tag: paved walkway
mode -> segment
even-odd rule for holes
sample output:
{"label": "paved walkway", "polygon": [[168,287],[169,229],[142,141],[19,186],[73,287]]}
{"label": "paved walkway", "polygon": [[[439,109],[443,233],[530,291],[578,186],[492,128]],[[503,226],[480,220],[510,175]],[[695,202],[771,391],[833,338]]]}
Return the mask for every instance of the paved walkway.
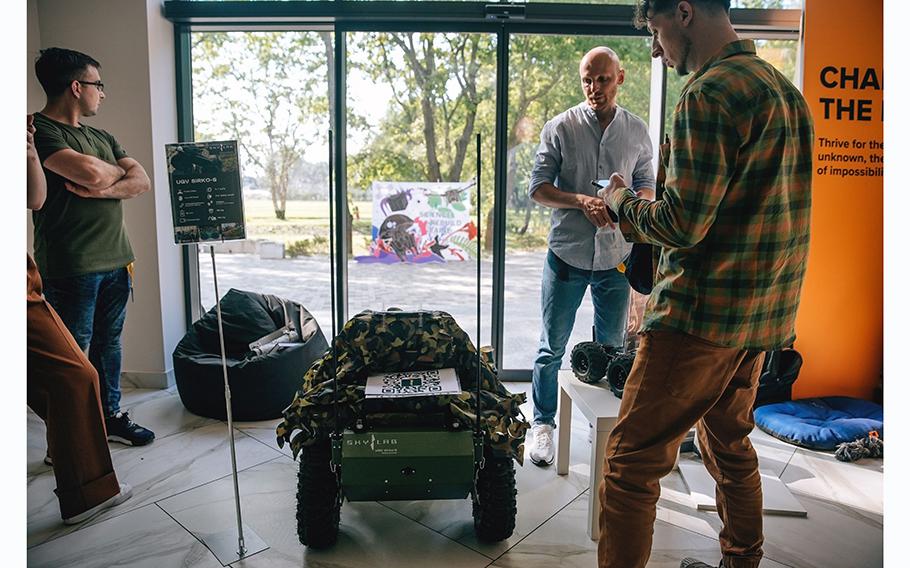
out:
{"label": "paved walkway", "polygon": [[[434,264],[363,264],[349,260],[349,316],[365,309],[382,310],[392,307],[407,309],[436,309],[449,312],[476,342],[476,264],[472,262],[454,262]],[[273,294],[300,302],[315,316],[328,337],[331,332],[330,274],[328,256],[320,256],[265,260],[251,254],[218,254],[216,258],[221,295],[231,288]],[[540,275],[546,252],[511,252],[506,262],[504,360],[503,369],[531,369],[536,352],[540,330]],[[482,344],[490,344],[492,274],[490,261],[482,263]],[[590,340],[593,321],[593,308],[588,293],[577,314],[575,327],[566,351],[579,342]],[[203,305],[208,309],[214,306],[210,256],[200,254],[201,292]],[[562,365],[568,369],[568,355]]]}

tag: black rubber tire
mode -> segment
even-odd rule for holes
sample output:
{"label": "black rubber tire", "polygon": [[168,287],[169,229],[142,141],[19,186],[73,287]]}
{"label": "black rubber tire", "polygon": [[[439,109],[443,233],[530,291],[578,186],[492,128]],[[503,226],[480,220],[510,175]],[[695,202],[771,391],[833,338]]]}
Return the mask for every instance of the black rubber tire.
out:
{"label": "black rubber tire", "polygon": [[635,353],[633,352],[615,355],[611,360],[607,370],[607,379],[611,390],[616,397],[621,399],[623,394],[625,384],[634,362]]}
{"label": "black rubber tire", "polygon": [[497,542],[507,539],[513,534],[517,512],[517,494],[513,459],[509,456],[495,456],[489,447],[485,447],[485,467],[478,472],[477,485],[478,500],[473,502],[473,513],[475,532],[479,540],[486,542]]}
{"label": "black rubber tire", "polygon": [[606,348],[602,345],[596,342],[583,342],[576,345],[571,351],[570,360],[572,370],[576,377],[581,381],[590,384],[594,384],[602,380],[607,372],[610,361],[610,356]]}
{"label": "black rubber tire", "polygon": [[314,549],[328,548],[334,545],[338,537],[340,517],[340,503],[337,498],[338,489],[336,474],[330,470],[331,448],[329,440],[302,448],[298,476],[297,503],[297,530],[300,543]]}

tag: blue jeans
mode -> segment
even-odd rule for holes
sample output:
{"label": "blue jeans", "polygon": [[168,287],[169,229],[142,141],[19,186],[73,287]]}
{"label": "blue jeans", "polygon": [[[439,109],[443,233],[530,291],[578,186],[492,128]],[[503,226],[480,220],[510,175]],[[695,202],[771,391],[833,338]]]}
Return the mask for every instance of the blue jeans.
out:
{"label": "blue jeans", "polygon": [[120,382],[122,353],[121,337],[131,285],[128,270],[124,267],[107,272],[92,273],[64,278],[44,279],[44,296],[58,314],[82,350],[88,349],[88,358],[98,373],[101,399],[105,416],[110,417],[118,413],[121,396]]}
{"label": "blue jeans", "polygon": [[630,294],[630,287],[624,275],[615,269],[599,271],[586,271],[572,267],[557,257],[552,251],[548,251],[542,275],[541,299],[542,315],[542,327],[539,346],[532,373],[532,396],[534,407],[534,424],[548,424],[554,426],[557,407],[557,376],[575,321],[576,312],[590,284],[594,308],[595,336],[598,342],[618,347],[623,344],[623,331],[627,323]]}

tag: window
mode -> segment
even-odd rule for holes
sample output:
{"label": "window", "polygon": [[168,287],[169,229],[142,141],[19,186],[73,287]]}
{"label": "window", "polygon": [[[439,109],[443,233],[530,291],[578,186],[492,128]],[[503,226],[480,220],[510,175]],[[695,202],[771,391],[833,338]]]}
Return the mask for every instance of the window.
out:
{"label": "window", "polygon": [[[496,35],[476,33],[358,32],[348,34],[348,135],[347,140],[348,204],[353,207],[352,256],[348,265],[349,313],[387,308],[444,310],[452,314],[463,330],[476,337],[476,261],[478,252],[484,257],[486,280],[483,313],[490,314],[489,259],[492,242],[489,222],[492,210],[495,109]],[[477,242],[476,139],[477,133],[482,137],[482,244]],[[489,319],[484,324],[483,341],[489,343]]]}
{"label": "window", "polygon": [[[630,25],[634,0],[610,3],[553,0],[529,3],[527,19],[490,20],[468,0],[450,5],[442,15],[436,2],[403,0],[392,5],[368,0],[342,0],[224,3],[212,0],[165,0],[165,13],[174,21],[191,75],[179,75],[182,94],[190,90],[195,140],[237,139],[240,143],[248,240],[216,244],[220,293],[234,288],[274,294],[297,301],[312,312],[328,334],[331,325],[328,180],[328,130],[333,121],[344,124],[343,154],[334,161],[345,177],[334,181],[346,199],[334,237],[349,244],[348,252],[335,267],[348,293],[337,306],[350,316],[364,309],[438,309],[449,311],[473,338],[476,333],[476,258],[480,255],[483,271],[481,343],[503,342],[497,361],[512,379],[527,378],[540,336],[540,281],[551,211],[536,205],[527,196],[528,179],[543,123],[583,99],[576,74],[579,58],[591,47],[604,43],[619,52],[627,75],[618,103],[645,120],[663,111],[668,121],[685,79],[668,72],[664,109],[652,108],[650,41]],[[776,36],[757,40],[759,53],[792,78],[797,70],[797,42],[786,38],[799,30],[799,10],[770,11],[767,17],[756,10],[748,12],[748,26],[774,26]],[[215,302],[208,250],[190,251],[190,267],[198,257],[201,292],[190,300],[206,309]],[[477,196],[474,136],[482,135],[481,242],[476,235]],[[593,310],[585,299],[568,346],[589,338]],[[797,0],[734,0],[733,8],[793,8]],[[335,69],[344,69],[342,88],[336,90]],[[336,93],[342,93],[344,105],[335,105]],[[245,30],[218,31],[233,24]],[[508,61],[498,58],[508,45]],[[336,33],[344,48],[335,49]],[[508,101],[496,100],[507,89]]]}
{"label": "window", "polygon": [[[287,31],[265,32],[198,32],[192,34],[193,99],[195,141],[234,139],[239,140],[247,240],[215,244],[217,256],[220,295],[232,288],[272,294],[302,303],[324,326],[330,324],[328,237],[328,171],[329,79],[327,57],[333,50],[332,33]],[[207,255],[200,254],[200,288],[202,308],[207,310],[214,305],[213,269]]]}

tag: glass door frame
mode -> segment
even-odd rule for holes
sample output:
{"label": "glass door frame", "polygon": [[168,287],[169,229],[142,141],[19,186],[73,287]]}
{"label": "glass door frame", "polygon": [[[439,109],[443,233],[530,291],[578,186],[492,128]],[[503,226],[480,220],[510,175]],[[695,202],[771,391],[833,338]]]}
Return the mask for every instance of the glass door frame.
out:
{"label": "glass door frame", "polygon": [[[510,38],[514,34],[622,36],[647,37],[647,30],[636,30],[631,24],[634,6],[624,5],[564,4],[533,2],[518,4],[486,4],[482,2],[347,0],[279,1],[272,0],[240,1],[165,0],[165,16],[174,23],[177,84],[178,135],[181,142],[193,141],[191,33],[195,31],[258,31],[262,30],[303,31],[332,31],[334,40],[335,115],[330,118],[333,129],[335,259],[347,259],[346,194],[347,32],[409,32],[495,33],[497,44],[493,235],[492,268],[492,314],[488,314],[490,338],[502,380],[530,380],[530,369],[502,369],[503,354],[506,233],[506,193]],[[731,20],[742,37],[769,39],[800,39],[802,23],[802,9],[731,9]],[[188,327],[201,316],[198,249],[183,247],[186,322]],[[666,67],[652,59],[650,117],[651,141],[661,140],[664,130],[663,118],[666,101]],[[339,330],[348,318],[348,262],[335,261],[336,326]]]}

